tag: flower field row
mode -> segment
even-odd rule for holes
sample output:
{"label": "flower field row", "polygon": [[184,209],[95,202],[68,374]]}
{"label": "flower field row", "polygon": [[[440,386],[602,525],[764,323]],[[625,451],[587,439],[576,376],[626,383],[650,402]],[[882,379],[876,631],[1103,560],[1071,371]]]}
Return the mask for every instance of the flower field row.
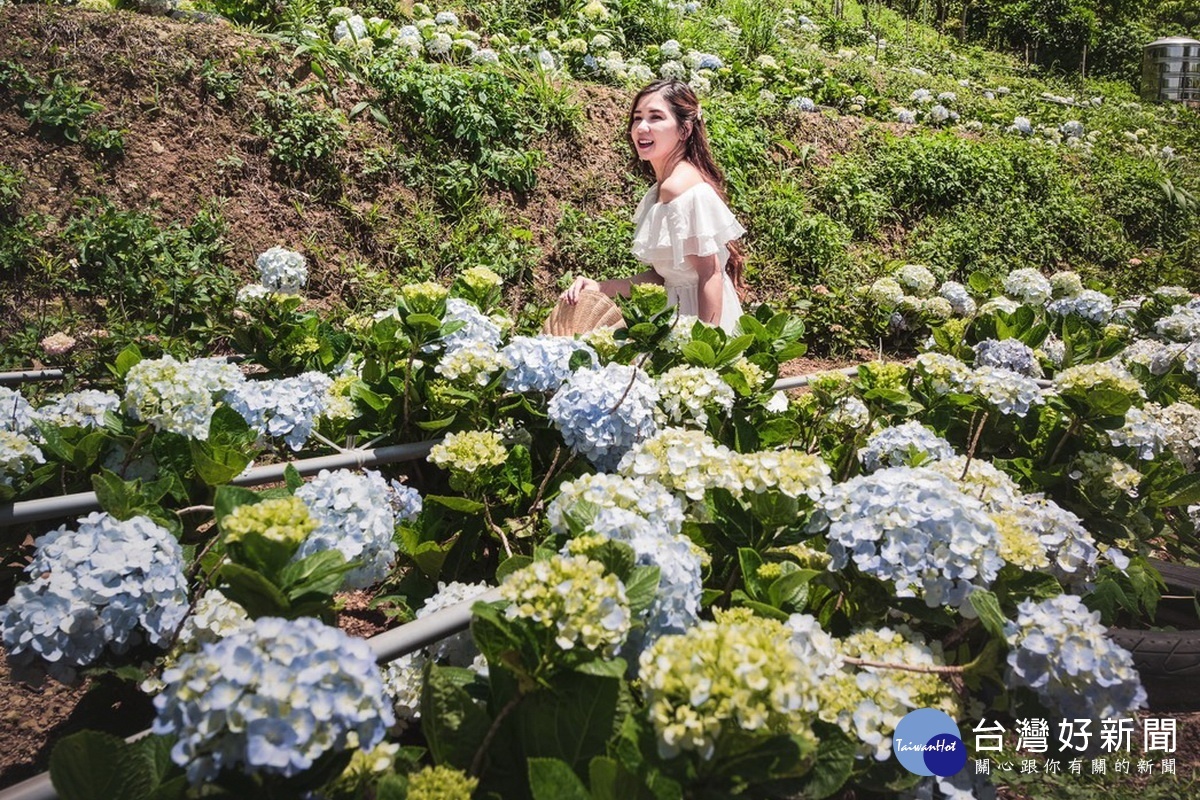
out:
{"label": "flower field row", "polygon": [[[1152,617],[1161,588],[1147,555],[1197,559],[1200,510],[1197,299],[1167,286],[1144,298],[1113,300],[1064,272],[1047,278],[1030,271],[939,286],[924,267],[908,266],[868,289],[882,313],[927,342],[914,363],[864,363],[855,375],[818,374],[802,396],[773,390],[781,363],[803,353],[801,321],[759,305],[732,335],[674,314],[660,289],[639,287],[623,305],[626,327],[573,338],[515,335],[513,321],[497,309],[502,281],[486,269],[466,270],[449,288],[432,283],[403,286],[397,306],[334,325],[298,308],[304,261],[281,249],[260,258],[261,288],[241,293],[247,361],[143,359],[129,350],[113,366],[120,392],[85,391],[35,402],[4,389],[2,481],[9,498],[24,498],[92,482],[105,510],[41,535],[0,621],[8,662],[19,678],[69,681],[111,671],[155,696],[154,737],[72,769],[74,775],[149,768],[137,752],[159,748],[171,766],[144,779],[171,798],[217,784],[240,796],[405,797],[612,797],[618,784],[643,797],[773,791],[824,797],[846,786],[898,793],[919,783],[891,758],[894,728],[911,709],[940,708],[966,727],[985,717],[1051,714],[1106,720],[1145,705],[1146,694],[1129,654],[1105,638],[1105,625]],[[339,591],[364,587],[406,616],[420,618],[497,586],[500,599],[475,605],[471,629],[379,668],[361,644],[332,627]],[[228,484],[253,460],[325,451],[336,441],[411,441],[441,436],[426,460],[389,474],[336,471],[257,492]],[[266,332],[310,331],[319,347],[269,352]],[[951,792],[983,778],[964,773],[940,783]]]}

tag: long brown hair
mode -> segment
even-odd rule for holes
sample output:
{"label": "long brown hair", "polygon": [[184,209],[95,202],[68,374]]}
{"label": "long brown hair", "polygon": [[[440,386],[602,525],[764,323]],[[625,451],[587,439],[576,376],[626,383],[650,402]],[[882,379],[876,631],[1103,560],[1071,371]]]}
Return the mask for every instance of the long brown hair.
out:
{"label": "long brown hair", "polygon": [[[697,168],[707,182],[716,190],[723,201],[728,202],[725,177],[712,155],[703,116],[700,112],[699,102],[693,90],[687,83],[673,79],[654,81],[641,89],[633,99],[629,112],[626,130],[626,139],[631,149],[636,170],[653,178],[653,170],[649,163],[639,158],[629,135],[633,122],[633,116],[638,105],[645,96],[658,92],[669,106],[681,129],[687,128],[690,132],[684,142],[684,159]],[[746,289],[743,275],[745,259],[737,242],[731,241],[726,244],[729,254],[726,269],[739,296],[744,296]]]}

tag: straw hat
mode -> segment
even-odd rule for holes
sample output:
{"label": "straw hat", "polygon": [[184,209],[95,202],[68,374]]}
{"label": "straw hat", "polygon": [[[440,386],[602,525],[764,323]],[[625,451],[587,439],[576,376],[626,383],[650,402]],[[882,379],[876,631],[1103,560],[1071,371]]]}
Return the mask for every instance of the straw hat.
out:
{"label": "straw hat", "polygon": [[605,327],[612,328],[625,327],[623,315],[613,300],[602,292],[594,290],[583,290],[575,304],[570,304],[561,299],[547,318],[542,329],[544,333],[563,336],[568,336]]}

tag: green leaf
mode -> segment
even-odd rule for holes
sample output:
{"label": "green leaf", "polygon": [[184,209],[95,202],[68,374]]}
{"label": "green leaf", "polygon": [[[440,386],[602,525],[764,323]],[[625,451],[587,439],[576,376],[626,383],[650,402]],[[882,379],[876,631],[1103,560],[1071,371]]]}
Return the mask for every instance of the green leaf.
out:
{"label": "green leaf", "polygon": [[816,722],[813,727],[820,740],[815,760],[809,773],[802,780],[802,791],[797,795],[812,800],[819,800],[832,795],[843,786],[853,770],[857,748],[857,743],[836,726],[821,722]]}
{"label": "green leaf", "polygon": [[150,763],[119,737],[94,731],[82,731],[62,739],[55,747],[50,757],[50,777],[55,790],[62,800],[139,800],[155,788],[156,782]]}
{"label": "green leaf", "polygon": [[717,354],[715,360],[715,364],[724,364],[732,360],[749,348],[754,342],[755,337],[753,335],[743,334],[728,341]]}
{"label": "green leaf", "polygon": [[143,355],[139,349],[135,344],[130,344],[117,355],[114,364],[116,376],[123,379],[132,367],[143,359]]}
{"label": "green leaf", "polygon": [[508,725],[502,728],[500,737],[518,745],[524,758],[549,757],[561,759],[571,765],[572,769],[583,770],[592,757],[605,754],[606,744],[615,731],[622,679],[618,678],[588,675],[576,671],[556,675],[553,679],[553,691],[538,691],[526,696],[509,718],[511,729],[508,736],[503,735]]}
{"label": "green leaf", "polygon": [[310,593],[332,596],[342,585],[345,574],[359,565],[352,561],[348,562],[340,551],[333,549],[315,553],[283,567],[279,574],[280,586],[290,599],[294,600]]}
{"label": "green leaf", "polygon": [[986,630],[993,636],[1002,641],[1005,639],[1005,625],[1006,619],[1001,608],[999,600],[995,594],[987,590],[977,589],[970,594],[968,599]]}
{"label": "green leaf", "polygon": [[288,463],[284,470],[284,481],[289,491],[293,493],[299,489],[304,484],[304,480],[299,471],[292,463]]}
{"label": "green leaf", "polygon": [[242,473],[252,460],[250,454],[244,449],[234,447],[214,445],[212,443],[191,439],[189,443],[189,449],[196,474],[207,486],[217,486],[225,484]]}
{"label": "green leaf", "polygon": [[123,481],[116,473],[102,467],[98,474],[93,474],[91,480],[94,491],[103,510],[120,520],[126,520],[137,514],[141,504],[141,499],[136,489],[136,483]]}
{"label": "green leaf", "polygon": [[454,496],[426,495],[425,502],[432,502],[443,506],[452,510],[467,514],[478,514],[484,510],[485,506],[482,502],[475,501],[464,497]]}
{"label": "green leaf", "polygon": [[716,355],[712,347],[705,342],[692,340],[681,347],[681,353],[690,365],[704,367],[713,367],[716,363]]}
{"label": "green leaf", "polygon": [[406,800],[408,793],[408,783],[407,776],[390,774],[383,777],[375,787],[375,800]]}
{"label": "green leaf", "polygon": [[575,671],[581,674],[593,676],[613,678],[619,679],[623,678],[628,670],[628,664],[624,659],[615,658],[610,660],[598,659],[586,662],[576,667]]}
{"label": "green leaf", "polygon": [[502,583],[505,578],[511,574],[533,563],[534,559],[528,556],[518,554],[510,557],[501,562],[497,568],[495,574],[495,581],[497,584]]}
{"label": "green leaf", "polygon": [[1154,495],[1154,501],[1161,507],[1175,507],[1191,505],[1200,503],[1200,473],[1190,473],[1182,476],[1173,481],[1161,492]]}
{"label": "green leaf", "polygon": [[631,617],[635,618],[642,612],[649,608],[656,598],[661,577],[660,567],[647,565],[634,568],[625,584],[626,597],[629,605]]}
{"label": "green leaf", "polygon": [[256,619],[263,616],[287,616],[290,609],[290,602],[277,586],[260,573],[238,564],[228,563],[222,566],[218,573],[221,592],[231,600],[243,606],[251,617]]}
{"label": "green leaf", "polygon": [[798,611],[804,608],[810,593],[809,583],[817,573],[812,570],[801,570],[783,575],[771,583],[767,593],[771,605],[783,610]]}
{"label": "green leaf", "polygon": [[472,699],[465,689],[445,673],[444,669],[431,664],[427,669],[421,695],[422,730],[435,763],[465,770],[470,767],[476,752],[483,742],[492,721],[486,711]]}
{"label": "green leaf", "polygon": [[755,600],[764,600],[767,596],[767,587],[758,576],[758,570],[763,564],[763,560],[760,554],[752,548],[740,547],[737,551],[743,584],[749,597]]}
{"label": "green leaf", "polygon": [[1115,390],[1095,389],[1089,389],[1083,397],[1091,416],[1110,416],[1123,417],[1132,405],[1132,397],[1127,393]]}
{"label": "green leaf", "polygon": [[530,758],[528,762],[530,789],[534,800],[591,800],[591,795],[570,766],[561,760],[552,758]]}

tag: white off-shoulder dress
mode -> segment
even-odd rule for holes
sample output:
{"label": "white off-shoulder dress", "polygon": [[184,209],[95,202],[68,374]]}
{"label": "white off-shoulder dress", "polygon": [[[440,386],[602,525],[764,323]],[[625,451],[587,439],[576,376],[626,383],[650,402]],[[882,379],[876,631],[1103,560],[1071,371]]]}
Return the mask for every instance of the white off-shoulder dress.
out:
{"label": "white off-shoulder dress", "polygon": [[743,313],[731,278],[725,268],[729,258],[728,243],[741,237],[745,231],[712,185],[701,182],[687,189],[670,202],[658,202],[658,184],[651,187],[639,204],[634,217],[635,227],[632,252],[637,259],[651,266],[663,279],[669,301],[678,306],[680,314],[699,316],[698,284],[700,276],[685,258],[690,255],[705,256],[717,254],[723,279],[723,297],[720,327],[730,333]]}

